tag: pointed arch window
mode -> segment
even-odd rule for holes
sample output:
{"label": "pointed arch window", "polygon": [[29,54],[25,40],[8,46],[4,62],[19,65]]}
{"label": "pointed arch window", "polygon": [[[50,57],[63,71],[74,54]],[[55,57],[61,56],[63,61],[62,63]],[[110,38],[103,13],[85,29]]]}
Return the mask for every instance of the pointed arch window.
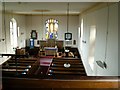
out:
{"label": "pointed arch window", "polygon": [[10,40],[12,49],[16,48],[17,46],[17,23],[15,19],[13,17],[10,22]]}
{"label": "pointed arch window", "polygon": [[45,21],[47,22],[45,23],[46,25],[46,39],[58,39],[58,20],[51,18]]}

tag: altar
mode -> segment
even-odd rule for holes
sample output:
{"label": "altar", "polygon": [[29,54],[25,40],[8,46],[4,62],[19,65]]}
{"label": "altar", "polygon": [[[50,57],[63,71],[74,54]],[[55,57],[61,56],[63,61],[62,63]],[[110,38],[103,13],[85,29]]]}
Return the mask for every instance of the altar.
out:
{"label": "altar", "polygon": [[59,48],[51,47],[44,47],[44,52],[45,50],[46,55],[51,56],[53,56],[57,53],[58,49]]}

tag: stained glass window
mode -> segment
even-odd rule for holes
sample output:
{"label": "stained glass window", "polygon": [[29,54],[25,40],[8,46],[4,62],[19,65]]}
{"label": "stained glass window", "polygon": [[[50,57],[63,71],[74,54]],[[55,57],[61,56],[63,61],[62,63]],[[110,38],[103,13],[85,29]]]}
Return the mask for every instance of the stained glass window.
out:
{"label": "stained glass window", "polygon": [[58,39],[58,20],[56,20],[52,18],[51,18],[47,20],[46,21],[46,39]]}

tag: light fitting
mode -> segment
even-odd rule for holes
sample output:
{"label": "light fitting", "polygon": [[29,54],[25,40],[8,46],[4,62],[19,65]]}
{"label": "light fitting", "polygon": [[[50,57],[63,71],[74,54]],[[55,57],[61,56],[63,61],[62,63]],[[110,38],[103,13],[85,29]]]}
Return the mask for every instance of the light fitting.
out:
{"label": "light fitting", "polygon": [[34,10],[31,11],[35,12],[50,12],[50,10],[44,9],[38,9]]}
{"label": "light fitting", "polygon": [[69,2],[67,5],[67,32],[68,34],[69,24]]}
{"label": "light fitting", "polygon": [[64,63],[64,67],[66,68],[70,68],[71,64],[70,66],[70,63]]}

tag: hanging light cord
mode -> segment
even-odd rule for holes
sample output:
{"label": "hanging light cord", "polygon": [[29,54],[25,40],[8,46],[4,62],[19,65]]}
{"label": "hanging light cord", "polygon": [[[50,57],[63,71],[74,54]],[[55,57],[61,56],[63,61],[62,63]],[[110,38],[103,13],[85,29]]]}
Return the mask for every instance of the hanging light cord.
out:
{"label": "hanging light cord", "polygon": [[13,10],[11,10],[12,16],[12,20],[13,18]]}
{"label": "hanging light cord", "polygon": [[43,33],[42,38],[43,39],[44,32],[44,28],[43,19],[43,14],[44,10],[42,10],[42,29]]}
{"label": "hanging light cord", "polygon": [[6,32],[6,24],[5,20],[6,22],[5,15],[5,2],[3,0],[3,12],[4,16],[3,14],[4,18],[4,28],[5,36],[5,40],[6,52],[7,54],[7,44],[6,37],[7,39],[6,35],[7,37]]}
{"label": "hanging light cord", "polygon": [[67,5],[67,32],[68,34],[69,24],[69,2]]}
{"label": "hanging light cord", "polygon": [[[42,11],[42,26],[43,24],[43,9]],[[42,27],[42,29],[43,29],[43,28]]]}
{"label": "hanging light cord", "polygon": [[108,35],[109,23],[109,6],[107,2],[107,26],[106,37],[106,41],[105,54],[105,61],[106,63],[107,53],[107,49],[108,39]]}
{"label": "hanging light cord", "polygon": [[31,30],[33,26],[32,25],[32,12],[31,15]]}

